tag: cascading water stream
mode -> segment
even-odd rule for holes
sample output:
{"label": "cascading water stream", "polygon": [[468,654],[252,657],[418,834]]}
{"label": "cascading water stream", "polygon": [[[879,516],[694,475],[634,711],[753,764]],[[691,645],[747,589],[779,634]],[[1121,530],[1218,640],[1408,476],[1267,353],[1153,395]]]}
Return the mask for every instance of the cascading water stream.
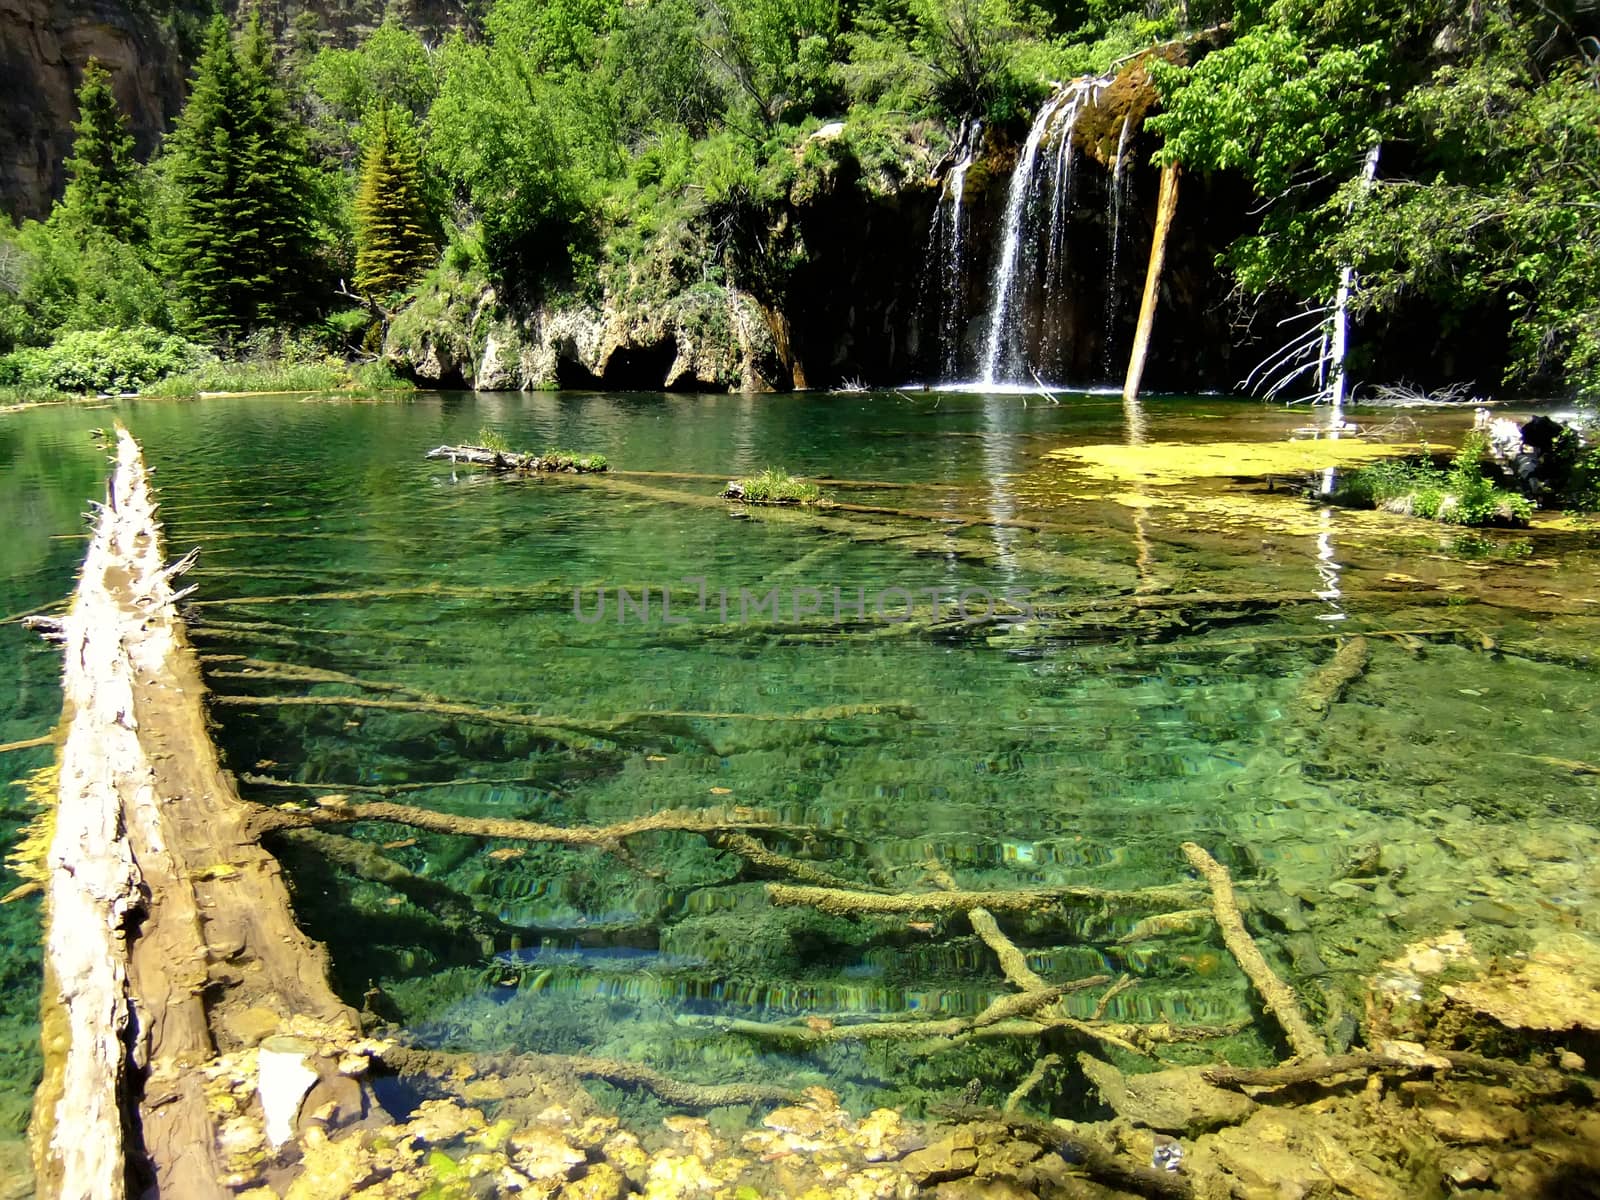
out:
{"label": "cascading water stream", "polygon": [[1079,102],[1070,105],[1055,146],[1055,165],[1045,271],[1045,342],[1047,350],[1059,350],[1063,337],[1061,310],[1057,294],[1066,265],[1068,221],[1072,204],[1072,169],[1074,157],[1073,136],[1078,117],[1086,104]]}
{"label": "cascading water stream", "polygon": [[943,374],[946,379],[954,379],[959,369],[964,302],[965,259],[963,205],[966,176],[982,143],[982,124],[976,121],[963,131],[964,151],[947,178],[935,222],[936,240],[942,244],[935,246],[936,260],[942,264],[940,323]]}
{"label": "cascading water stream", "polygon": [[[1058,348],[1061,338],[1058,292],[1065,262],[1072,191],[1073,131],[1081,111],[1096,102],[1111,78],[1092,75],[1065,85],[1044,105],[1030,129],[1011,176],[1004,213],[1000,249],[991,278],[988,330],[981,359],[981,384],[1022,383],[1032,373],[1026,360],[1025,301],[1031,295],[1042,295],[1047,315],[1042,323],[1044,345]],[[1048,211],[1048,226],[1042,229],[1029,218]],[[1040,153],[1049,144],[1050,152]]]}
{"label": "cascading water stream", "polygon": [[1113,343],[1120,298],[1118,289],[1121,234],[1121,217],[1124,194],[1125,165],[1131,125],[1129,116],[1124,116],[1112,169],[1108,204],[1110,208],[1110,238],[1109,255],[1110,267],[1106,282],[1104,359],[1109,366],[1113,360]]}
{"label": "cascading water stream", "polygon": [[1018,264],[1022,246],[1027,203],[1034,184],[1034,170],[1040,146],[1053,121],[1065,106],[1076,101],[1080,93],[1075,88],[1057,94],[1042,108],[1028,135],[1011,178],[1004,218],[1004,237],[1001,254],[993,278],[990,324],[985,345],[981,381],[986,384],[1001,382],[997,376],[1006,347],[1007,321],[1019,307]]}

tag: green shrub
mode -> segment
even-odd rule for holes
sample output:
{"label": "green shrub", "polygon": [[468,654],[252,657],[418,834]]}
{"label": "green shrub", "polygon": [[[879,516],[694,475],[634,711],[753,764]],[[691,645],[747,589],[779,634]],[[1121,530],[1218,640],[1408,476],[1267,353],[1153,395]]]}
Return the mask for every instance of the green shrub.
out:
{"label": "green shrub", "polygon": [[579,454],[571,451],[551,448],[540,456],[542,469],[554,471],[573,471],[581,473],[608,471],[609,464],[605,456],[598,454]]}
{"label": "green shrub", "polygon": [[388,362],[380,360],[358,363],[351,370],[352,381],[357,389],[370,392],[389,391],[411,391],[416,389],[414,383],[397,375],[393,368]]}
{"label": "green shrub", "polygon": [[1333,496],[1335,502],[1356,507],[1371,507],[1459,526],[1505,525],[1525,526],[1534,508],[1528,498],[1496,486],[1483,472],[1480,464],[1489,447],[1482,431],[1470,432],[1447,470],[1434,465],[1432,459],[1381,461],[1348,473]]}
{"label": "green shrub", "polygon": [[191,396],[203,393],[272,393],[334,390],[346,385],[350,381],[343,364],[326,362],[312,363],[294,363],[248,360],[239,362],[213,362],[191,372],[162,379],[144,389],[145,394],[156,396]]}
{"label": "green shrub", "polygon": [[148,328],[70,331],[48,346],[18,350],[0,360],[0,384],[75,393],[135,391],[172,374],[194,369],[207,356],[202,348],[175,335]]}

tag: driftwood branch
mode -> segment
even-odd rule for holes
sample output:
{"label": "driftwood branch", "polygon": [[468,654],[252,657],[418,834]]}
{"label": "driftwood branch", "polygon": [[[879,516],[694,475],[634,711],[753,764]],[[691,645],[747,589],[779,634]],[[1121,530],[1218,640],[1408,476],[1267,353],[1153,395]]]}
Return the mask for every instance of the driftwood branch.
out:
{"label": "driftwood branch", "polygon": [[836,876],[810,863],[777,853],[755,838],[742,833],[719,833],[710,839],[715,846],[738,855],[758,870],[797,880],[810,885],[837,889],[878,890],[868,885]]}
{"label": "driftwood branch", "polygon": [[892,1020],[845,1024],[838,1024],[825,1020],[815,1020],[805,1024],[785,1024],[738,1020],[718,1024],[730,1032],[771,1039],[823,1045],[849,1041],[938,1039],[955,1037],[1024,1017],[1052,1004],[1069,991],[1106,983],[1109,977],[1097,976],[1067,984],[1026,992],[1003,994],[992,1001],[977,1015],[936,1020]]}
{"label": "driftwood branch", "polygon": [[1029,1072],[1019,1084],[1010,1092],[1002,1110],[1008,1114],[1014,1112],[1040,1084],[1047,1073],[1062,1062],[1061,1056],[1052,1053],[1043,1056],[1036,1060]]}
{"label": "driftwood branch", "polygon": [[1185,842],[1181,848],[1188,861],[1205,879],[1211,889],[1215,916],[1226,946],[1278,1022],[1298,1058],[1326,1055],[1326,1045],[1307,1020],[1294,993],[1273,970],[1244,926],[1235,897],[1231,876],[1225,867],[1194,842]]}

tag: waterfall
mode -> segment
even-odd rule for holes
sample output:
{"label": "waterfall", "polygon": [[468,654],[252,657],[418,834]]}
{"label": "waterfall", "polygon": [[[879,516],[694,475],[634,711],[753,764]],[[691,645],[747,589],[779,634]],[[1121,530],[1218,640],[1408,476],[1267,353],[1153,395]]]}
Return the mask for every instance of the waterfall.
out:
{"label": "waterfall", "polygon": [[1110,210],[1110,237],[1109,254],[1110,268],[1107,278],[1105,308],[1105,339],[1103,357],[1108,366],[1113,362],[1113,344],[1120,297],[1118,289],[1121,235],[1120,230],[1124,193],[1125,166],[1130,130],[1130,118],[1125,116],[1122,124],[1115,158],[1112,165],[1108,203]]}
{"label": "waterfall", "polygon": [[964,311],[965,255],[963,213],[965,178],[982,143],[982,123],[974,121],[970,126],[964,126],[960,142],[961,156],[948,175],[939,202],[934,223],[933,262],[940,264],[940,310],[938,315],[941,341],[941,368],[945,378],[954,379],[959,369]]}
{"label": "waterfall", "polygon": [[[988,328],[983,350],[980,383],[1024,382],[1031,371],[1026,360],[1026,332],[1023,328],[1025,300],[1043,268],[1044,295],[1053,297],[1065,258],[1073,159],[1072,132],[1080,111],[1096,100],[1110,81],[1109,76],[1084,77],[1060,88],[1041,109],[1019,154],[1009,182],[999,252],[991,278]],[[1048,202],[1049,222],[1046,237],[1030,236],[1030,215]],[[1041,148],[1053,137],[1052,151],[1041,156]],[[1041,241],[1045,250],[1042,263],[1038,252]]]}
{"label": "waterfall", "polygon": [[1072,167],[1075,153],[1073,141],[1074,128],[1084,105],[1080,103],[1070,105],[1056,143],[1050,218],[1045,269],[1045,311],[1044,346],[1046,354],[1059,350],[1064,338],[1058,292],[1067,259],[1068,218],[1072,207]]}
{"label": "waterfall", "polygon": [[984,352],[981,382],[995,384],[1002,357],[1005,353],[1007,370],[1014,369],[1016,355],[1005,352],[1017,348],[1007,337],[1007,317],[1020,307],[1017,267],[1022,245],[1027,203],[1034,184],[1034,169],[1041,141],[1061,110],[1076,94],[1065,90],[1050,99],[1041,110],[1030,131],[1012,174],[1004,217],[1002,250],[993,278],[989,329]]}

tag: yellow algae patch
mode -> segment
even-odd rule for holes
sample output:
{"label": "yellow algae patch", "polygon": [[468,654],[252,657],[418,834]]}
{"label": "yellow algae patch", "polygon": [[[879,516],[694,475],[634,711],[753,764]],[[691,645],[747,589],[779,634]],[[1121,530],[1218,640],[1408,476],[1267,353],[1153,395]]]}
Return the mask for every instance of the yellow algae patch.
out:
{"label": "yellow algae patch", "polygon": [[1126,507],[1139,509],[1154,508],[1168,508],[1176,506],[1177,500],[1153,496],[1140,492],[1118,492],[1105,498]]}
{"label": "yellow algae patch", "polygon": [[1297,474],[1333,467],[1356,465],[1412,451],[1412,446],[1347,439],[1325,439],[1276,442],[1152,443],[1133,445],[1118,443],[1063,448],[1047,452],[1046,458],[1072,463],[1082,475],[1110,482],[1173,485],[1197,479]]}
{"label": "yellow algae patch", "polygon": [[[1288,536],[1316,536],[1329,532],[1345,539],[1383,539],[1417,532],[1415,521],[1376,510],[1362,510],[1311,505],[1291,492],[1182,495],[1180,511],[1163,514],[1164,523],[1211,530],[1250,530]],[[1123,496],[1117,495],[1108,498],[1121,503]]]}

